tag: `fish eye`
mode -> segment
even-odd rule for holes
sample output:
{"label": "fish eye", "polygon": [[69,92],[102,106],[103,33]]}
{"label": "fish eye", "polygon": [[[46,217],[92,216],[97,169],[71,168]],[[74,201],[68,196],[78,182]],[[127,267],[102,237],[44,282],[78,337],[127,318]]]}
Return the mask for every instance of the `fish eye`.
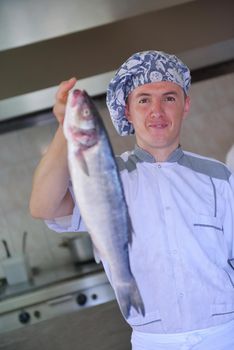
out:
{"label": "fish eye", "polygon": [[83,116],[89,116],[90,112],[88,108],[85,108],[83,111]]}

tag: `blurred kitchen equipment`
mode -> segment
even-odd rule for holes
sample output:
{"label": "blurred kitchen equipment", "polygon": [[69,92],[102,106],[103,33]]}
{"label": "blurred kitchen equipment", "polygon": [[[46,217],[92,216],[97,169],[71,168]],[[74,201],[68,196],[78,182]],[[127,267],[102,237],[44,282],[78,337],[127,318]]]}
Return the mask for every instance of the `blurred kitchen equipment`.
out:
{"label": "blurred kitchen equipment", "polygon": [[26,244],[27,232],[24,232],[23,234],[22,253],[14,255],[11,254],[9,250],[7,242],[3,238],[2,242],[5,248],[6,252],[6,258],[2,261],[2,265],[3,269],[8,285],[15,285],[21,283],[28,282],[31,278],[31,272],[28,261],[28,258],[26,254]]}
{"label": "blurred kitchen equipment", "polygon": [[71,238],[67,238],[63,240],[63,246],[67,246],[70,250],[72,258],[72,260],[75,264],[79,264],[83,263],[92,262],[94,261],[94,256],[92,242],[90,237],[88,233],[86,232],[81,232],[76,235],[76,236]]}
{"label": "blurred kitchen equipment", "polygon": [[3,260],[2,263],[3,270],[8,284],[10,285],[14,285],[19,283],[28,282],[30,279],[30,271],[26,255],[21,254],[15,256],[9,257]]}
{"label": "blurred kitchen equipment", "polygon": [[28,285],[29,288],[22,293],[19,291],[25,287],[23,285],[11,286],[8,289],[13,292],[11,297],[2,295],[0,306],[0,338],[2,333],[12,330],[41,322],[65,314],[73,312],[79,312],[86,308],[92,307],[116,299],[113,290],[100,264],[83,264],[76,268],[76,275],[71,278],[65,279],[59,282],[43,285],[43,280],[39,277],[35,277],[33,284]]}
{"label": "blurred kitchen equipment", "polygon": [[[14,252],[10,250],[11,257],[4,259],[5,269],[8,276],[8,285],[5,282],[0,292],[0,338],[2,333],[12,330],[41,322],[71,312],[81,311],[86,308],[95,306],[106,302],[115,299],[113,290],[103,270],[102,264],[96,264],[93,259],[93,254],[91,241],[87,232],[73,233],[63,236],[60,245],[67,248],[71,256],[74,247],[74,259],[77,263],[70,263],[50,269],[41,269],[38,274],[33,274],[33,281],[30,281],[16,284],[16,274],[20,275],[19,271],[14,273],[10,272],[11,263],[18,268],[23,266],[28,268],[25,278],[30,277],[29,265],[27,261],[29,247],[26,243],[27,233],[23,233],[23,239],[22,246],[25,254],[22,254],[22,248],[20,247],[21,260],[16,257]],[[9,285],[11,282],[10,278],[13,274],[14,278],[13,281],[14,285]]]}
{"label": "blurred kitchen equipment", "polygon": [[6,252],[6,256],[8,259],[11,255],[9,250],[8,245],[6,241],[7,240],[2,239],[2,242],[4,246]]}
{"label": "blurred kitchen equipment", "polygon": [[23,234],[22,249],[22,253],[25,254],[26,252],[26,241],[28,233],[27,231],[24,231]]}

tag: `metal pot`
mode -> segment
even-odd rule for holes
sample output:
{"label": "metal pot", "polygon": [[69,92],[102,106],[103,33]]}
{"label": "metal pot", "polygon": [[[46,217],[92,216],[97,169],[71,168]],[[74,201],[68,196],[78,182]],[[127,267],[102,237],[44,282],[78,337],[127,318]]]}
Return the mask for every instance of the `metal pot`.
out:
{"label": "metal pot", "polygon": [[94,261],[94,256],[92,242],[90,237],[88,233],[87,232],[83,232],[72,238],[68,240],[68,246],[70,249],[73,261],[76,264],[84,263]]}

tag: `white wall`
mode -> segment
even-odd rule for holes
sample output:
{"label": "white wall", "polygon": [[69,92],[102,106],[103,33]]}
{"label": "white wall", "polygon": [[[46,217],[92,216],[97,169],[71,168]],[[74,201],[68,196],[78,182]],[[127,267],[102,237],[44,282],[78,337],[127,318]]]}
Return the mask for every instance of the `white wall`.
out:
{"label": "white wall", "polygon": [[[29,256],[31,266],[43,269],[53,268],[54,266],[66,264],[70,262],[70,254],[68,249],[59,247],[59,243],[61,243],[61,235],[58,235],[49,230],[41,220],[36,220],[31,218],[29,213],[28,206],[32,182],[32,176],[35,168],[43,152],[52,138],[56,125],[55,123],[50,125],[28,128],[18,131],[7,133],[0,136],[0,235],[0,239],[5,239],[8,243],[12,255],[22,252],[22,239],[24,230],[28,232],[27,249]],[[5,252],[0,241],[0,259],[5,258]],[[3,275],[0,262],[0,276]]]}
{"label": "white wall", "polygon": [[[24,230],[28,232],[27,249],[29,253],[31,266],[43,269],[48,269],[70,263],[70,252],[65,248],[58,247],[64,235],[54,233],[48,229],[42,221],[31,218],[28,209],[28,205],[31,188],[33,172],[42,154],[51,140],[56,127],[56,122],[49,125],[33,127],[0,135],[0,239],[6,239],[13,255],[22,251],[22,238]],[[234,73],[206,81],[194,84],[191,89],[192,107],[190,115],[186,121],[182,133],[182,146],[189,150],[224,161],[228,150],[234,142],[234,95],[233,91],[234,81]],[[99,101],[98,106],[107,126],[116,154],[132,148],[134,144],[134,137],[118,137],[112,125],[103,101]],[[0,241],[0,276],[2,276],[1,261],[6,255]]]}
{"label": "white wall", "polygon": [[234,74],[230,74],[194,84],[191,89],[191,95],[192,101],[191,112],[188,118],[185,122],[182,134],[182,145],[189,150],[211,157],[218,159],[224,162],[228,150],[234,142],[234,91],[233,87],[234,81]]}

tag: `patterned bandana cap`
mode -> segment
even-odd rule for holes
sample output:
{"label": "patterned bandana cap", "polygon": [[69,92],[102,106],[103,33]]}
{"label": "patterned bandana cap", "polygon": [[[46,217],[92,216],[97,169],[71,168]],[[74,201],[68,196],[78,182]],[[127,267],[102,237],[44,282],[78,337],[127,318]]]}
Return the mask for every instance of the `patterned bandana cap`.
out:
{"label": "patterned bandana cap", "polygon": [[165,81],[176,83],[183,89],[186,95],[187,95],[191,82],[190,71],[188,67],[179,59],[175,56],[163,52],[155,51],[145,51],[143,52],[135,53],[125,62],[122,65],[118,70],[108,86],[106,102],[114,125],[118,133],[123,136],[125,135],[134,134],[134,129],[131,123],[129,123],[125,115],[125,109],[127,97],[136,87],[149,83]]}

